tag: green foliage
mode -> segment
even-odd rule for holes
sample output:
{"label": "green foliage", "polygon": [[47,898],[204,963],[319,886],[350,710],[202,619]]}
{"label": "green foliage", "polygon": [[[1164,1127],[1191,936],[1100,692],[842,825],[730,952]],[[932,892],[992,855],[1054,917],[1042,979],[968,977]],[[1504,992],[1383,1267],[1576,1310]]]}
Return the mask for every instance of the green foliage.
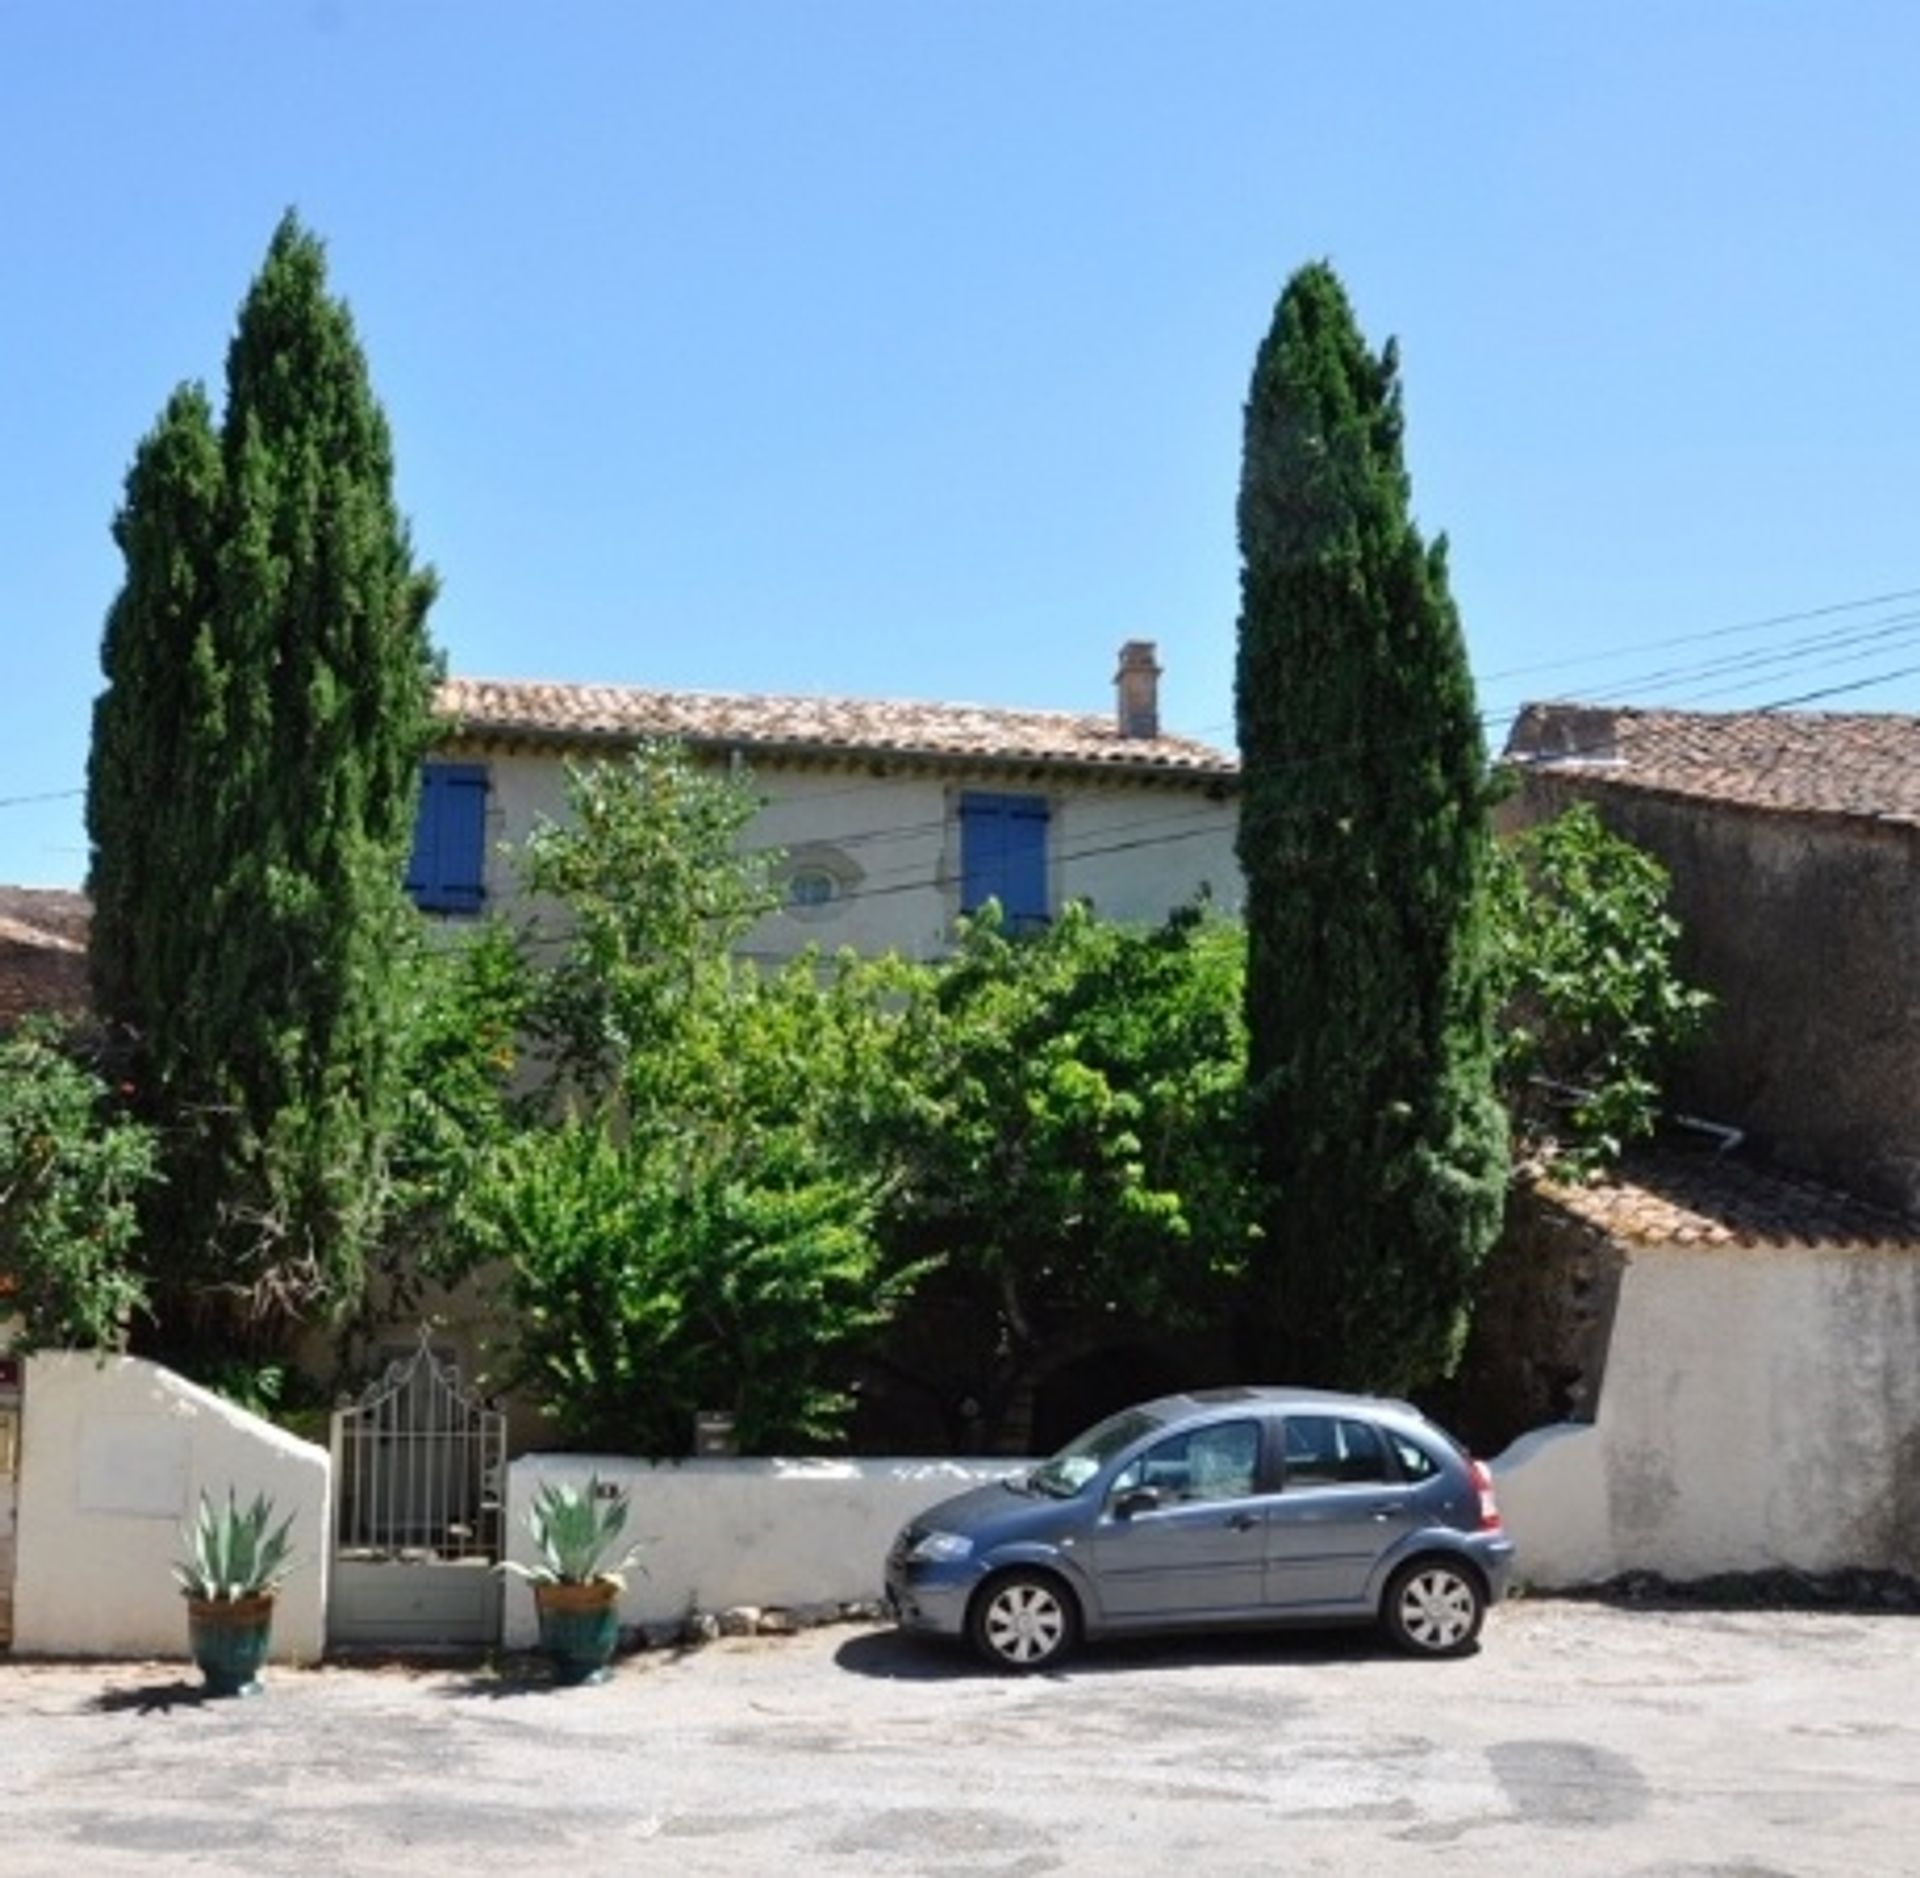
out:
{"label": "green foliage", "polygon": [[730,952],[768,898],[765,858],[739,854],[736,841],[755,804],[742,781],[698,770],[673,748],[649,747],[627,763],[575,771],[569,824],[540,831],[528,853],[528,885],[553,908],[529,938],[533,959],[552,964],[532,994],[532,1026],[556,1068],[540,1124],[500,1141],[478,1169],[460,1210],[460,1235],[471,1257],[504,1261],[519,1332],[519,1378],[572,1441],[669,1455],[686,1451],[696,1409],[730,1408],[743,1444],[754,1451],[832,1440],[851,1404],[843,1381],[852,1344],[890,1315],[915,1273],[885,1269],[873,1225],[883,1182],[857,1159],[844,1120],[869,1099],[862,1082],[888,1024],[882,1006],[892,974],[848,960],[829,970],[809,960],[767,977]]}
{"label": "green foliage", "polygon": [[630,1511],[630,1494],[623,1490],[606,1495],[596,1472],[582,1488],[549,1481],[538,1490],[527,1514],[527,1529],[541,1555],[541,1562],[531,1567],[505,1560],[502,1568],[535,1583],[578,1585],[609,1582],[623,1586],[625,1572],[634,1566],[645,1542],[634,1541],[617,1560],[608,1560],[626,1527]]}
{"label": "green foliage", "polygon": [[1496,985],[1502,1009],[1500,1079],[1521,1155],[1578,1176],[1615,1162],[1628,1143],[1651,1134],[1658,1119],[1661,1078],[1673,1059],[1701,1034],[1712,1006],[1711,995],[1684,982],[1674,962],[1681,928],[1668,907],[1668,877],[1656,859],[1606,829],[1591,805],[1581,804],[1521,832],[1500,849],[1494,873]]}
{"label": "green foliage", "polygon": [[189,1552],[172,1567],[183,1594],[194,1600],[230,1602],[274,1593],[293,1563],[290,1544],[291,1515],[273,1528],[273,1502],[261,1492],[243,1509],[230,1486],[224,1508],[217,1508],[202,1491],[196,1521],[181,1534]]}
{"label": "green foliage", "polygon": [[327,295],[321,244],[287,216],[238,315],[218,435],[204,392],[183,387],[137,452],[115,529],[127,575],[107,620],[89,785],[95,1001],[133,1049],[142,1111],[160,1127],[167,1180],[145,1212],[147,1242],[171,1308],[236,1304],[257,1322],[353,1304],[391,1192],[388,1160],[399,1101],[393,957],[412,914],[400,890],[436,669],[424,629],[435,580],[417,568],[393,498],[391,444],[346,307]]}
{"label": "green foliage", "polygon": [[134,1254],[137,1198],[155,1176],[152,1132],[116,1110],[101,1079],[69,1052],[56,1028],[32,1024],[0,1040],[0,1316],[18,1314],[21,1346],[120,1347],[131,1319],[146,1303],[146,1287]]}
{"label": "green foliage", "polygon": [[1247,887],[1249,1080],[1266,1218],[1259,1277],[1259,1367],[1290,1380],[1401,1389],[1446,1372],[1457,1358],[1473,1272],[1499,1229],[1507,1138],[1495,1092],[1485,882],[1490,863],[1484,750],[1441,540],[1425,547],[1411,515],[1395,349],[1368,350],[1332,269],[1313,264],[1289,281],[1256,362],[1247,406],[1238,523],[1243,562],[1236,701],[1244,783],[1238,849]]}
{"label": "green foliage", "polygon": [[396,963],[399,992],[394,1046],[404,1091],[391,1156],[393,1195],[382,1240],[379,1305],[390,1319],[414,1314],[421,1279],[450,1282],[464,1275],[472,1257],[462,1227],[463,1211],[482,1169],[515,1131],[531,1101],[513,1094],[524,1051],[522,1038],[534,995],[533,971],[508,928],[494,920],[462,933],[459,944],[444,944],[417,928],[408,934]]}
{"label": "green foliage", "polygon": [[940,1294],[963,1302],[964,1334],[938,1352],[950,1394],[981,1402],[990,1439],[1022,1390],[1063,1362],[1151,1326],[1166,1330],[1199,1322],[1243,1268],[1248,1230],[1240,1127],[1244,1056],[1239,929],[1191,910],[1150,931],[1105,924],[1077,905],[1041,934],[1010,938],[993,908],[966,927],[957,955],[923,974],[905,1012],[880,1089],[894,1105],[873,1119],[875,1150],[900,1168],[886,1226],[897,1255],[941,1258]]}
{"label": "green foliage", "polygon": [[568,820],[536,829],[521,858],[526,889],[559,909],[558,927],[536,926],[530,945],[543,970],[532,1012],[534,1029],[566,1083],[596,1099],[618,1089],[638,1111],[669,1110],[695,1095],[710,1063],[679,1049],[655,1050],[663,1039],[683,1045],[700,1040],[734,996],[741,971],[730,950],[758,917],[778,904],[769,882],[773,857],[741,852],[738,837],[759,808],[743,782],[696,765],[672,744],[650,743],[619,764],[568,765]]}

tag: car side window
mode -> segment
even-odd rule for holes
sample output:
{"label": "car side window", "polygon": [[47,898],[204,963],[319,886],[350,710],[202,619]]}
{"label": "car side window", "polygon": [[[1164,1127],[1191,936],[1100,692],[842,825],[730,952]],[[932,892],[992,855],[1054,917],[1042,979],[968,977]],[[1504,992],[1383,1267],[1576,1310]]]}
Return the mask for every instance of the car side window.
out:
{"label": "car side window", "polygon": [[1284,1456],[1287,1486],[1382,1483],[1389,1479],[1386,1453],[1377,1430],[1370,1423],[1351,1418],[1321,1415],[1291,1415],[1286,1418]]}
{"label": "car side window", "polygon": [[1112,1492],[1117,1495],[1144,1487],[1155,1490],[1165,1504],[1190,1504],[1250,1496],[1254,1492],[1259,1456],[1259,1424],[1250,1420],[1212,1425],[1177,1435],[1158,1443],[1130,1463],[1114,1480]]}

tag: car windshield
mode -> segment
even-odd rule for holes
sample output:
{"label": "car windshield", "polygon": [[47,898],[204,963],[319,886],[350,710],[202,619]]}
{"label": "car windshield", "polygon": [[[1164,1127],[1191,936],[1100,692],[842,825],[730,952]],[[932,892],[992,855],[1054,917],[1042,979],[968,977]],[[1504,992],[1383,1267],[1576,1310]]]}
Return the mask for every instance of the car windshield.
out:
{"label": "car windshield", "polygon": [[1163,1425],[1160,1418],[1138,1408],[1123,1411],[1083,1433],[1032,1472],[1027,1483],[1038,1491],[1060,1498],[1072,1498],[1119,1452]]}

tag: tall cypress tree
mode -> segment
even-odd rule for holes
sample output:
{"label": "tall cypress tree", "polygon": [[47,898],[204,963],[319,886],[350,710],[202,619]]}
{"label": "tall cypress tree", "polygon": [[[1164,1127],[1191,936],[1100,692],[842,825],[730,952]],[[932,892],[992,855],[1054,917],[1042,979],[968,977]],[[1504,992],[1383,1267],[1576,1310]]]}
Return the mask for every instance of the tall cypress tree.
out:
{"label": "tall cypress tree", "polygon": [[1247,888],[1250,1101],[1265,1192],[1259,1360],[1290,1380],[1400,1390],[1447,1372],[1458,1353],[1471,1275],[1499,1228],[1507,1133],[1495,1094],[1486,930],[1489,848],[1485,755],[1459,623],[1448,591],[1444,539],[1425,547],[1411,517],[1395,347],[1369,351],[1333,270],[1314,263],[1288,282],[1256,361],[1246,410],[1238,525],[1243,562],[1236,701],[1245,790],[1237,845]]}
{"label": "tall cypress tree", "polygon": [[393,498],[391,445],[347,308],[328,295],[322,245],[288,214],[239,313],[226,364],[226,405],[215,449],[204,396],[183,388],[137,454],[116,528],[127,576],[107,622],[88,806],[97,919],[92,972],[102,1015],[127,1033],[143,1108],[163,1126],[166,1183],[145,1226],[163,1300],[245,1299],[258,1322],[355,1302],[386,1194],[386,1151],[394,1116],[392,935],[408,914],[401,886],[436,666],[425,630],[435,579],[418,568]]}

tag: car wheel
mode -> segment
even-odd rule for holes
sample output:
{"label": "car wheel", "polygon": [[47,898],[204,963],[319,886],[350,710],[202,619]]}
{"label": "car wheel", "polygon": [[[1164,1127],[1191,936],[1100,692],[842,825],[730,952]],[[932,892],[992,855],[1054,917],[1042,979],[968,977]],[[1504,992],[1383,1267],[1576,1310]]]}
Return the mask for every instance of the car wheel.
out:
{"label": "car wheel", "polygon": [[1382,1604],[1382,1620],[1393,1642],[1412,1653],[1433,1656],[1457,1656],[1472,1648],[1484,1620],[1487,1599],[1480,1579],[1470,1567],[1443,1558],[1431,1557],[1414,1561],[1393,1575]]}
{"label": "car wheel", "polygon": [[1079,1616],[1074,1598],[1058,1580],[1042,1572],[1013,1571],[990,1581],[976,1597],[970,1614],[969,1633],[976,1651],[996,1668],[1028,1673],[1055,1665],[1069,1653],[1077,1640]]}

